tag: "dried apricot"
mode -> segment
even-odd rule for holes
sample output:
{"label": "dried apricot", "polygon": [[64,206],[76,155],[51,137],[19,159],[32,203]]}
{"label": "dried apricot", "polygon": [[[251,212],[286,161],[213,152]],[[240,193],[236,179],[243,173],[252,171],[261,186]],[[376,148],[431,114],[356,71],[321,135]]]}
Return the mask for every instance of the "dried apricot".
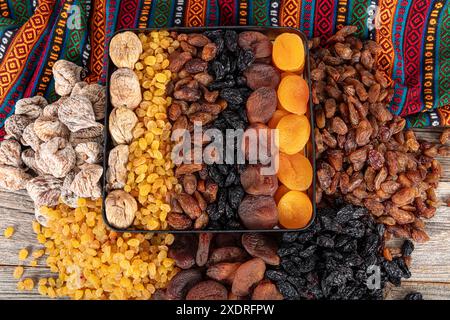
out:
{"label": "dried apricot", "polygon": [[286,75],[281,81],[279,85],[277,93],[279,101],[283,109],[293,113],[301,115],[306,113],[308,107],[309,93],[309,89],[307,84],[305,80],[301,77],[297,75]]}
{"label": "dried apricot", "polygon": [[275,66],[284,71],[297,72],[302,71],[304,67],[305,61],[305,51],[302,39],[297,35],[293,33],[283,33],[276,37],[273,45],[273,49],[272,58]]}
{"label": "dried apricot", "polygon": [[279,186],[274,196],[274,199],[277,204],[280,200],[286,193],[290,191],[290,189],[285,186],[281,184],[279,184]]}
{"label": "dried apricot", "polygon": [[290,114],[289,113],[289,112],[285,110],[281,109],[276,109],[268,123],[268,127],[272,129],[275,129],[278,123],[281,119],[283,117]]}
{"label": "dried apricot", "polygon": [[312,217],[312,205],[311,201],[308,196],[304,193],[299,191],[288,191],[280,200],[278,204],[279,221],[282,226],[288,229],[296,229],[305,227],[310,221]]}
{"label": "dried apricot", "polygon": [[304,147],[308,141],[310,136],[310,125],[307,117],[303,115],[290,114],[285,116],[281,118],[277,125],[276,129],[278,129],[279,137],[279,147],[280,151],[289,154],[294,154],[300,152]]}
{"label": "dried apricot", "polygon": [[275,89],[267,87],[262,87],[255,90],[249,97],[247,101],[246,106],[247,116],[250,123],[255,123],[259,122],[263,123],[267,123],[271,118],[276,109],[277,103],[277,95]]}
{"label": "dried apricot", "polygon": [[277,175],[281,183],[291,190],[303,191],[307,190],[310,186],[312,182],[313,176],[313,170],[310,161],[306,157],[299,153],[292,155],[288,155],[280,152],[279,159],[279,167]]}

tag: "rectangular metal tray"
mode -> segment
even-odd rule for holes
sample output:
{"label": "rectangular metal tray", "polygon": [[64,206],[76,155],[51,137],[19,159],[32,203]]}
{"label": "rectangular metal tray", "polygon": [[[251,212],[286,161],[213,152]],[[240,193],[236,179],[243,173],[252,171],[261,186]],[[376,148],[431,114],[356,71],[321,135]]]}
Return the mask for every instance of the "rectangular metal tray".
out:
{"label": "rectangular metal tray", "polygon": [[257,230],[253,229],[231,230],[225,229],[209,230],[205,229],[197,230],[148,230],[136,229],[132,227],[128,229],[118,229],[109,224],[106,218],[105,205],[105,200],[107,195],[106,188],[106,171],[108,167],[108,163],[109,153],[113,146],[109,130],[109,115],[113,108],[110,101],[109,88],[109,80],[112,73],[117,69],[108,56],[107,75],[107,97],[106,114],[104,122],[105,130],[104,153],[104,158],[103,163],[104,171],[102,188],[103,204],[102,216],[105,224],[112,230],[119,232],[144,233],[167,233],[180,234],[203,233],[222,233],[235,232],[239,233],[248,232],[272,232],[276,233],[291,232],[299,232],[307,230],[313,222],[316,216],[316,199],[315,195],[316,185],[316,173],[315,152],[314,131],[315,125],[313,107],[311,96],[311,90],[310,71],[308,41],[306,36],[298,29],[286,27],[267,27],[245,26],[227,26],[225,27],[203,27],[193,28],[185,27],[163,28],[131,29],[123,29],[115,32],[113,36],[118,33],[126,31],[131,31],[136,33],[145,32],[150,32],[156,30],[162,30],[175,31],[179,33],[201,33],[205,31],[221,29],[224,30],[233,30],[238,32],[249,31],[258,31],[266,35],[272,40],[278,35],[286,32],[298,34],[303,41],[305,50],[305,65],[303,75],[308,84],[310,93],[309,105],[309,109],[306,115],[310,118],[311,132],[310,140],[305,148],[305,155],[311,162],[313,169],[313,181],[311,186],[308,191],[313,207],[313,212],[311,220],[309,224],[303,228],[299,229],[284,229],[280,228],[272,229],[261,229]]}

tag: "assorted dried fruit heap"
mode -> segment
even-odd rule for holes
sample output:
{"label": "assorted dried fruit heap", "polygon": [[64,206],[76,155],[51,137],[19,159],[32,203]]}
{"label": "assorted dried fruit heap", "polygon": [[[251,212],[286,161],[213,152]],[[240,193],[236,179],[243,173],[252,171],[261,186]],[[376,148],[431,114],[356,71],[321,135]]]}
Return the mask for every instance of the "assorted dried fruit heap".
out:
{"label": "assorted dried fruit heap", "polygon": [[[208,136],[209,129],[218,129],[225,138],[227,129],[244,130],[243,139],[227,140],[223,148],[224,154],[213,154],[207,163],[182,163],[175,171],[183,186],[184,192],[171,198],[172,210],[168,217],[169,225],[175,230],[201,229],[205,227],[218,230],[231,229],[271,229],[279,225],[278,210],[273,197],[278,187],[278,180],[275,174],[261,175],[262,163],[250,162],[250,155],[258,153],[246,138],[253,132],[259,133],[257,147],[270,156],[277,151],[270,149],[271,138],[268,124],[273,124],[273,117],[276,112],[278,99],[282,100],[285,108],[280,124],[273,127],[280,130],[280,147],[283,159],[279,179],[286,182],[293,191],[307,191],[312,181],[312,167],[303,150],[310,137],[310,124],[305,114],[308,110],[309,88],[301,76],[305,61],[303,42],[299,36],[292,34],[283,34],[276,38],[274,48],[269,38],[260,32],[246,31],[240,33],[230,30],[214,30],[199,34],[180,34],[177,38],[181,48],[170,56],[170,69],[178,73],[179,79],[174,85],[174,100],[169,109],[169,117],[173,122],[173,130],[181,129],[195,131],[194,123],[201,124],[203,128],[201,145],[205,151],[217,142],[215,136]],[[288,228],[302,228],[310,222],[312,214],[311,201],[306,194],[293,192],[283,200],[281,226]],[[299,200],[306,204],[300,216],[289,205]],[[235,164],[224,163],[225,153],[231,151],[235,158]],[[236,164],[239,154],[243,154],[250,165]],[[278,69],[271,65],[272,60],[283,71],[290,71],[283,80]],[[188,153],[181,156],[191,158],[195,156],[195,141]],[[287,40],[294,44],[287,50],[279,50]],[[286,55],[291,56],[290,64],[283,65]],[[276,56],[272,57],[272,50]]]}
{"label": "assorted dried fruit heap", "polygon": [[402,250],[395,257],[391,256],[387,259],[381,255],[379,251],[383,248],[385,226],[374,221],[365,208],[360,208],[337,202],[332,207],[318,210],[318,216],[312,226],[305,233],[284,233],[278,253],[281,258],[280,267],[266,271],[266,276],[275,283],[280,291],[286,299],[315,299],[349,300],[360,299],[383,299],[383,290],[387,281],[399,286],[401,278],[409,278],[411,275],[408,269],[413,248],[410,241],[405,242]]}
{"label": "assorted dried fruit heap", "polygon": [[261,233],[231,234],[219,234],[203,233],[198,236],[190,235],[179,235],[169,250],[169,257],[173,258],[177,266],[183,269],[168,284],[166,290],[162,290],[155,294],[159,299],[178,300],[182,299],[193,300],[238,300],[250,298],[254,300],[279,300],[283,298],[274,283],[265,278],[265,270],[270,266],[276,266],[280,264],[280,258],[277,254],[277,243],[273,237]]}
{"label": "assorted dried fruit heap", "polygon": [[366,207],[378,222],[386,224],[388,232],[399,237],[411,238],[418,242],[428,241],[428,237],[424,230],[424,220],[434,216],[438,202],[435,192],[442,170],[438,161],[434,158],[438,153],[438,147],[426,141],[417,141],[413,130],[404,130],[406,120],[392,114],[387,108],[393,94],[393,89],[381,70],[377,69],[375,60],[380,47],[373,41],[362,41],[351,34],[356,31],[356,27],[344,27],[328,40],[328,47],[316,48],[317,40],[312,40],[311,72],[312,88],[316,119],[315,140],[317,152],[317,184],[316,195],[318,203],[322,197],[341,196],[349,203]]}
{"label": "assorted dried fruit heap", "polygon": [[56,93],[62,97],[51,105],[41,96],[21,99],[16,104],[14,114],[5,121],[6,140],[0,141],[0,186],[9,190],[18,190],[26,188],[35,205],[36,219],[43,225],[47,225],[47,218],[41,208],[45,206],[54,207],[61,201],[73,208],[77,208],[77,198],[101,198],[100,179],[104,171],[100,163],[103,158],[103,126],[100,122],[105,116],[106,91],[104,87],[97,84],[91,84],[81,81],[80,74],[82,68],[69,61],[59,60],[53,66]]}

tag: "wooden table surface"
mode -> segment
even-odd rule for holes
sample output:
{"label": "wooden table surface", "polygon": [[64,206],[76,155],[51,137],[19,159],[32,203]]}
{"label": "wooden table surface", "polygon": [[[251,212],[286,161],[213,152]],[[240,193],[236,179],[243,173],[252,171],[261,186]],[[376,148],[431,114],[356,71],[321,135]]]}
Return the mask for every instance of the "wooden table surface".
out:
{"label": "wooden table surface", "polygon": [[[445,205],[450,197],[450,158],[440,158],[444,173],[438,191],[438,195],[445,203],[438,210],[434,218],[428,221],[427,228],[431,240],[424,244],[416,244],[416,248],[413,254],[413,262],[411,267],[412,277],[403,281],[401,287],[386,288],[386,299],[402,299],[406,293],[413,291],[421,291],[425,299],[443,299],[450,300],[450,208]],[[28,292],[21,292],[16,289],[17,280],[12,277],[14,268],[19,265],[18,256],[18,251],[26,247],[29,251],[41,248],[31,227],[34,216],[33,204],[25,191],[17,192],[10,192],[0,191],[0,299],[46,299],[35,290]],[[25,262],[19,263],[25,267],[24,277],[36,278],[54,276],[45,265],[45,256],[38,260],[38,267],[32,267],[28,264],[32,259],[28,258]],[[418,138],[437,143],[441,129],[423,129],[417,131]],[[3,236],[3,230],[9,226],[14,226],[16,231],[12,238],[6,240]]]}

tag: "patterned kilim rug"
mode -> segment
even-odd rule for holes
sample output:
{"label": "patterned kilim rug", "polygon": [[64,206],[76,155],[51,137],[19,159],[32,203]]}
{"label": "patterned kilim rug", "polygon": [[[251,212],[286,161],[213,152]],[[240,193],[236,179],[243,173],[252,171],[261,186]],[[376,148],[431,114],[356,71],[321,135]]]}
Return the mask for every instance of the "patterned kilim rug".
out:
{"label": "patterned kilim rug", "polygon": [[350,24],[358,26],[359,37],[373,39],[380,43],[383,49],[377,63],[395,81],[395,95],[391,105],[392,113],[407,117],[409,126],[417,127],[443,125],[450,125],[450,1],[442,0],[234,0],[0,0],[0,128],[6,118],[13,112],[15,101],[23,97],[43,94],[50,102],[56,99],[51,72],[53,63],[59,59],[71,60],[84,67],[87,81],[104,83],[106,71],[104,67],[107,56],[106,46],[113,33],[117,30],[125,28],[146,28],[174,26],[268,25],[300,28],[309,37],[319,36],[325,39],[343,26]]}

